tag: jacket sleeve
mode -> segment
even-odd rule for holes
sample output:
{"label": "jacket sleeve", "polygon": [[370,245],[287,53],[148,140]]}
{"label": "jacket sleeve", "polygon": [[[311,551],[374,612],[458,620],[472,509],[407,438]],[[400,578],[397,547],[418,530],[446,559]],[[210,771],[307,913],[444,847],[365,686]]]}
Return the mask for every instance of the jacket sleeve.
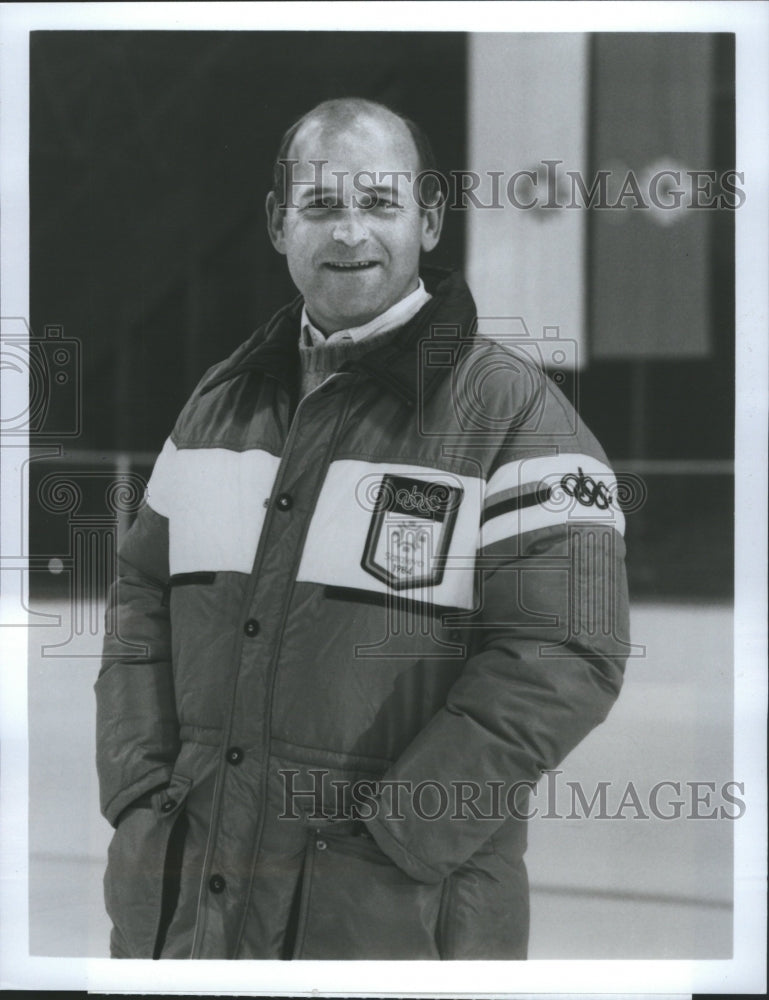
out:
{"label": "jacket sleeve", "polygon": [[[473,855],[519,805],[520,798],[509,798],[511,790],[532,788],[544,771],[555,767],[605,717],[620,691],[628,647],[628,600],[624,565],[623,516],[615,504],[606,505],[606,495],[590,492],[612,476],[593,438],[586,455],[541,456],[528,463],[509,455],[487,486],[485,529],[477,565],[478,611],[466,630],[471,653],[445,704],[384,776],[375,814],[366,825],[383,851],[413,879],[437,882]],[[570,486],[571,492],[547,491],[547,482]],[[583,476],[582,502],[574,499],[580,470]],[[590,461],[607,474],[588,478]],[[398,782],[405,793],[396,798]],[[545,472],[551,464],[556,476]]]}
{"label": "jacket sleeve", "polygon": [[[113,826],[122,810],[146,792],[169,782],[179,747],[172,674],[170,624],[166,590],[169,577],[168,546],[168,520],[146,502],[120,547],[117,578],[108,595],[102,665],[95,687],[97,711],[97,764],[102,812]],[[164,459],[162,454],[153,476]]]}
{"label": "jacket sleeve", "polygon": [[108,594],[102,664],[95,688],[97,711],[96,756],[102,813],[114,826],[123,809],[148,792],[169,783],[180,747],[179,726],[175,706],[169,602],[169,529],[175,493],[173,486],[177,474],[175,440],[194,411],[207,384],[240,360],[263,331],[259,331],[227,359],[208,369],[185,405],[156,462],[147,488],[147,500],[120,546],[117,577]]}

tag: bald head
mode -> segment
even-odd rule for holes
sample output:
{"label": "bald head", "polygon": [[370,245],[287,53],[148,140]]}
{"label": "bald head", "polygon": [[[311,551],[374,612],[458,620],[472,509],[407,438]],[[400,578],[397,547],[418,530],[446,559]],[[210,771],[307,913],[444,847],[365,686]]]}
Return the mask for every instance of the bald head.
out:
{"label": "bald head", "polygon": [[287,130],[281,141],[273,168],[273,192],[278,204],[286,204],[286,162],[295,158],[297,144],[301,142],[304,149],[320,146],[323,138],[348,134],[356,136],[373,127],[387,130],[396,144],[400,145],[414,155],[416,173],[427,171],[437,174],[435,157],[428,137],[417,124],[380,103],[362,98],[350,97],[325,101],[306,113]]}
{"label": "bald head", "polygon": [[294,152],[296,144],[303,141],[312,143],[314,137],[327,137],[350,133],[360,133],[373,125],[377,125],[387,130],[397,140],[412,144],[416,153],[416,146],[404,119],[384,106],[372,101],[356,98],[328,100],[307,113],[297,124],[288,149],[288,158]]}

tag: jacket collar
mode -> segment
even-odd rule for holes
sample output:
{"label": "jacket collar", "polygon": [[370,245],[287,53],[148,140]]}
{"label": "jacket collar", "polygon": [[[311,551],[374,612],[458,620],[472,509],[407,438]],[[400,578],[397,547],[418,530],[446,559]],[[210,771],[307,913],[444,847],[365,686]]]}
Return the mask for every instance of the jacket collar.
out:
{"label": "jacket collar", "polygon": [[[464,340],[475,335],[476,307],[470,291],[459,273],[437,268],[424,268],[421,275],[432,297],[415,316],[380,347],[374,349],[358,360],[344,365],[340,371],[361,371],[408,402],[414,404],[419,395],[424,399],[432,395],[441,379],[447,375],[446,365],[423,366],[420,345],[424,340],[441,341],[455,348]],[[294,399],[298,395],[299,376],[298,332],[303,302],[301,295],[282,309],[264,326],[259,329],[215,376],[201,388],[201,393],[206,393],[215,387],[242,374],[259,371],[274,377],[284,385]]]}

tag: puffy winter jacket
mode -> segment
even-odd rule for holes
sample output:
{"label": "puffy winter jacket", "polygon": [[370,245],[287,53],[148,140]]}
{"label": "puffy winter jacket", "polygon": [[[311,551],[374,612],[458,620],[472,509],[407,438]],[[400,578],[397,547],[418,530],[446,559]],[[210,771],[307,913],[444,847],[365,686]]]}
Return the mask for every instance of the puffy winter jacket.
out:
{"label": "puffy winter jacket", "polygon": [[110,595],[103,665],[97,683],[97,757],[103,813],[115,827],[104,884],[114,956],[224,958],[521,958],[527,953],[528,893],[524,864],[526,791],[604,718],[620,689],[628,639],[622,515],[605,455],[553,382],[527,355],[476,335],[475,304],[460,277],[427,273],[432,300],[390,340],[332,377],[297,405],[299,300],[281,311],[226,361],[209,372],[192,395],[155,465],[144,506],[121,546],[119,577]]}

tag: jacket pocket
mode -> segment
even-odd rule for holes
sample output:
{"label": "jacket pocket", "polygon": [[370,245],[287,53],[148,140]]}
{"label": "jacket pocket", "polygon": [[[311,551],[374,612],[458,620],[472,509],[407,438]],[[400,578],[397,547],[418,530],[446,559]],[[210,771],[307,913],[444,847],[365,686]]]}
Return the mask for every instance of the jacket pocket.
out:
{"label": "jacket pocket", "polygon": [[311,833],[308,841],[302,888],[302,897],[294,957],[305,959],[439,959],[436,934],[444,883],[427,884],[413,880],[391,862],[370,836],[353,834],[356,824],[340,823],[337,828],[319,828]]}
{"label": "jacket pocket", "polygon": [[190,778],[175,773],[167,787],[124,809],[109,847],[107,867],[104,878],[104,894],[106,909],[128,958],[155,958],[162,945],[162,935],[171,918],[170,906],[173,902],[175,877],[182,845],[179,834],[184,830],[184,806],[191,784]]}

